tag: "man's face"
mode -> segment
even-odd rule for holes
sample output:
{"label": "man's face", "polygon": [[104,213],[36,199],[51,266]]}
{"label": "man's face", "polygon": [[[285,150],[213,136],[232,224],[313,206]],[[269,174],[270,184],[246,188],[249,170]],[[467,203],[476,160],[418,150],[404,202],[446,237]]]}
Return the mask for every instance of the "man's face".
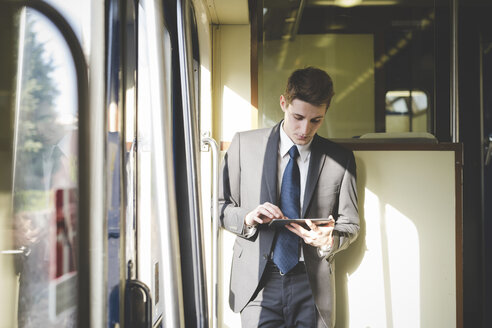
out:
{"label": "man's face", "polygon": [[326,106],[325,104],[317,106],[295,98],[289,105],[283,95],[280,95],[280,105],[284,113],[284,121],[283,128],[285,132],[295,144],[302,145],[308,144],[313,138],[322,123],[326,113]]}

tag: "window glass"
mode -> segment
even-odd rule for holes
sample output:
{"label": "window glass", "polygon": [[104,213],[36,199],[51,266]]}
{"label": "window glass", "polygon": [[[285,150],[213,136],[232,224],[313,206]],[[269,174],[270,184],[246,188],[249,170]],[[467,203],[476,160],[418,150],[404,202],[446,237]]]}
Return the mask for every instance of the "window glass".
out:
{"label": "window glass", "polygon": [[[320,135],[332,138],[350,138],[373,132],[433,132],[435,69],[434,65],[436,44],[435,21],[435,0],[405,1],[293,1],[264,0],[260,21],[262,39],[260,43],[259,70],[259,122],[261,126],[272,126],[284,117],[279,105],[279,97],[284,91],[287,79],[293,70],[310,66],[318,67],[327,71],[334,81],[335,94],[323,125],[319,131]],[[392,98],[392,92],[412,92],[412,97]],[[413,109],[409,112],[407,107],[411,103]]]}
{"label": "window glass", "polygon": [[13,35],[11,47],[15,55],[10,62],[14,68],[10,76],[13,87],[10,105],[10,128],[3,132],[9,133],[12,144],[9,164],[2,158],[2,171],[5,163],[11,173],[11,219],[13,231],[10,247],[13,252],[15,274],[18,275],[17,295],[18,327],[74,326],[76,322],[77,276],[77,254],[78,128],[77,88],[74,62],[66,42],[55,26],[43,15],[32,9],[24,9],[13,14],[11,30]]}
{"label": "window glass", "polygon": [[425,92],[418,90],[398,90],[396,91],[388,91],[385,98],[386,104],[386,117],[385,121],[386,125],[386,132],[427,132],[427,124],[428,98]]}

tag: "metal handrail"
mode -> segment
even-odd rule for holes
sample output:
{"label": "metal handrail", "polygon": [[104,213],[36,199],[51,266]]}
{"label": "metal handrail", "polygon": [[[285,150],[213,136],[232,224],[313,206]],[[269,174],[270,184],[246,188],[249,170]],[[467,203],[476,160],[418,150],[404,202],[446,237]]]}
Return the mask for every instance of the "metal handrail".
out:
{"label": "metal handrail", "polygon": [[5,255],[20,255],[29,256],[31,252],[31,251],[28,247],[22,246],[17,249],[5,250],[1,250],[0,254]]}
{"label": "metal handrail", "polygon": [[217,328],[218,326],[218,265],[219,249],[218,245],[220,228],[219,221],[218,188],[219,190],[219,150],[217,142],[212,138],[205,135],[202,139],[202,143],[211,147],[212,151],[212,210],[212,265],[213,269],[212,276],[212,327]]}

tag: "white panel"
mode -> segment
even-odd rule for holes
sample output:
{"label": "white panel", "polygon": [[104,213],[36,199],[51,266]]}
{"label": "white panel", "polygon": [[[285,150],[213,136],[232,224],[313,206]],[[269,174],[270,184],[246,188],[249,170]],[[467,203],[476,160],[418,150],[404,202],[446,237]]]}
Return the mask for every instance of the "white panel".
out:
{"label": "white panel", "polygon": [[454,152],[449,151],[356,151],[361,232],[358,240],[347,250],[338,255],[336,260],[337,290],[337,327],[454,327],[456,322],[455,203],[455,175]]}
{"label": "white panel", "polygon": [[[404,328],[429,327],[456,327],[455,198],[455,174],[454,151],[356,151],[358,181],[359,211],[361,219],[361,232],[355,243],[336,256],[336,327]],[[221,304],[219,310],[223,327],[240,327],[240,317],[229,309],[228,300],[230,268],[234,235],[223,230],[220,291],[219,297]]]}

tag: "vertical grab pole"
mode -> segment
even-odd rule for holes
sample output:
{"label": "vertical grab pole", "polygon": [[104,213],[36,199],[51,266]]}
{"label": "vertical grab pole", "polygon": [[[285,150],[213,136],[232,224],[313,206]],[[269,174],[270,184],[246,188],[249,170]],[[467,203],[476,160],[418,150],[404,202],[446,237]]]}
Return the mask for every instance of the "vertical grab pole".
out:
{"label": "vertical grab pole", "polygon": [[218,192],[219,186],[219,156],[218,143],[212,138],[205,135],[202,139],[202,143],[211,147],[212,151],[212,228],[212,271],[212,327],[217,328],[218,326],[218,263],[219,249],[218,245],[219,237],[219,227],[220,229],[219,220]]}
{"label": "vertical grab pole", "polygon": [[450,114],[451,122],[451,134],[452,142],[456,143],[460,141],[459,130],[459,98],[458,87],[459,89],[458,80],[458,12],[458,0],[452,0],[451,9],[452,15],[451,20],[452,18],[451,41],[451,109],[451,116]]}

